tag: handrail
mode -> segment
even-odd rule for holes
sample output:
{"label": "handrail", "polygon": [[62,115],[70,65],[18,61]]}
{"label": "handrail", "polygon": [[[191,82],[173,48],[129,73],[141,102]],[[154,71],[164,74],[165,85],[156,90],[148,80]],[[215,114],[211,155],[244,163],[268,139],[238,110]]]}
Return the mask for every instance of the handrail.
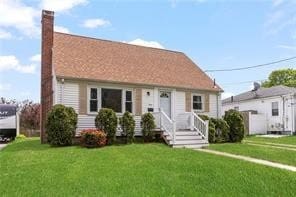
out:
{"label": "handrail", "polygon": [[175,143],[175,137],[176,133],[175,135],[176,129],[176,122],[168,117],[168,116],[161,108],[160,110],[160,127],[166,131],[173,140],[173,143]]}
{"label": "handrail", "polygon": [[193,121],[192,124],[193,128],[199,132],[200,132],[200,133],[205,140],[208,140],[208,121],[205,121],[200,118],[196,113],[192,112]]}

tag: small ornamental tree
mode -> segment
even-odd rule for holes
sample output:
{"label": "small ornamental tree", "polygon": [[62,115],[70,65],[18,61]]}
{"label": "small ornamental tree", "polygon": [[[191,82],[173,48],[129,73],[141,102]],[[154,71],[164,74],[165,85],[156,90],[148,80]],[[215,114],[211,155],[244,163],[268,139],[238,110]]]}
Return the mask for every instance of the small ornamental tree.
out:
{"label": "small ornamental tree", "polygon": [[237,111],[232,109],[225,112],[224,120],[226,121],[229,126],[229,141],[232,142],[241,142],[244,136],[244,127],[243,118],[241,114]]}
{"label": "small ornamental tree", "polygon": [[131,113],[127,111],[123,114],[123,115],[119,120],[123,133],[123,136],[125,136],[127,140],[127,143],[129,143],[133,142],[134,139],[135,121]]}
{"label": "small ornamental tree", "polygon": [[[20,126],[25,129],[28,129],[32,134],[32,131],[37,130],[39,130],[40,126],[40,104],[38,103],[33,103],[29,102],[31,103],[26,103],[22,108],[20,114]],[[30,137],[30,134],[29,135]]]}
{"label": "small ornamental tree", "polygon": [[154,129],[156,128],[154,116],[150,113],[146,113],[142,115],[141,119],[141,123],[143,136],[145,141],[151,141],[153,138],[154,133]]}
{"label": "small ornamental tree", "polygon": [[116,114],[112,109],[104,108],[102,108],[98,113],[95,119],[95,125],[97,129],[104,131],[107,135],[108,144],[112,144],[116,139],[116,133],[118,121]]}
{"label": "small ornamental tree", "polygon": [[64,105],[60,104],[56,105],[51,109],[47,115],[46,129],[47,137],[48,142],[52,145],[57,146],[64,146],[71,145],[72,143],[72,138],[74,137],[76,128],[77,120],[77,115],[74,110],[74,109],[69,107],[65,107]]}

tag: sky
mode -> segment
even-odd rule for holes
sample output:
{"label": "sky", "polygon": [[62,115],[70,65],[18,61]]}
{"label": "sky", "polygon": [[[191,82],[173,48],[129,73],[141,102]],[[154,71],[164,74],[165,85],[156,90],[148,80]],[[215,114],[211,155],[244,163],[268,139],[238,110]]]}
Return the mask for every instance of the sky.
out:
{"label": "sky", "polygon": [[[40,102],[40,62],[41,44],[40,33],[41,9],[55,10],[55,31],[129,43],[153,47],[162,48],[184,52],[188,56],[203,70],[234,68],[262,64],[296,56],[296,1],[272,0],[267,1],[243,0],[239,1],[189,0],[147,0],[143,1],[129,0],[106,1],[92,0],[0,0],[0,97],[19,100],[30,99],[36,102]],[[223,98],[246,91],[251,90],[253,82],[267,79],[272,70],[283,68],[296,68],[296,59],[268,66],[240,71],[224,72],[212,72],[207,74],[219,84],[224,89]]]}

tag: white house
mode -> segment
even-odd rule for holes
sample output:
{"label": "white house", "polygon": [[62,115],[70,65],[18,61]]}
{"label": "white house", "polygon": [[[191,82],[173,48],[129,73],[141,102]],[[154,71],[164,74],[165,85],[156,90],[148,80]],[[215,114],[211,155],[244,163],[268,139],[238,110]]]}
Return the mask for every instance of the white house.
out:
{"label": "white house", "polygon": [[206,114],[212,117],[219,117],[221,113],[221,101],[220,97],[222,89],[209,78],[199,67],[182,52],[138,46],[125,43],[54,32],[53,27],[54,14],[50,11],[42,11],[42,58],[41,81],[42,125],[42,140],[46,141],[46,136],[44,124],[48,110],[55,104],[62,104],[73,107],[78,115],[78,121],[77,136],[82,129],[95,127],[94,120],[97,113],[101,108],[111,108],[120,116],[127,110],[134,115],[136,122],[136,135],[141,135],[140,120],[143,113],[150,112],[154,114],[158,128],[162,131],[168,144],[178,146],[207,144],[207,124],[198,117],[196,113]]}
{"label": "white house", "polygon": [[280,85],[269,88],[258,87],[258,88],[223,100],[222,103],[222,113],[230,109],[235,109],[241,112],[245,112],[245,123],[250,135],[251,134],[260,134],[273,133],[290,134],[295,133],[296,129],[296,88],[293,88]]}

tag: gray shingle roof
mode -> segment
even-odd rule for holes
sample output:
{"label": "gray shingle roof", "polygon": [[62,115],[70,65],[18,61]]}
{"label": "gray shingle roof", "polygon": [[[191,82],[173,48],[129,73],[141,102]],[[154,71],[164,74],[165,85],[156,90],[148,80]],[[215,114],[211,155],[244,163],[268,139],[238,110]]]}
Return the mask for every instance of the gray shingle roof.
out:
{"label": "gray shingle roof", "polygon": [[231,97],[222,100],[222,104],[227,104],[225,103],[237,102],[254,99],[270,97],[282,95],[286,95],[287,94],[292,93],[296,94],[296,88],[280,85],[278,86],[274,86],[269,88],[265,88],[261,87],[256,91],[248,91],[235,96],[233,96],[233,101],[231,99]]}

